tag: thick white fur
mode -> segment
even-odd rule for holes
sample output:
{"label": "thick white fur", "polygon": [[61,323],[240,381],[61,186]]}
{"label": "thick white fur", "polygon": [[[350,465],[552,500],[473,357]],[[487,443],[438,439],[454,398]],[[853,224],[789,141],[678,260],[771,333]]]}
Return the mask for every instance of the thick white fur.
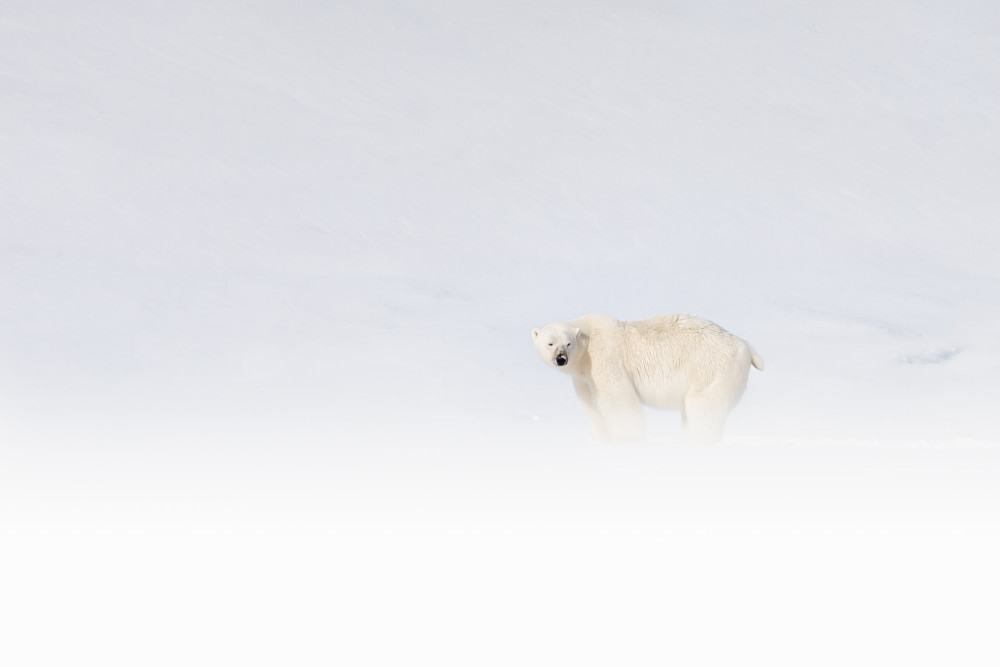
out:
{"label": "thick white fur", "polygon": [[682,413],[684,442],[711,443],[720,441],[726,416],[740,399],[746,387],[750,365],[762,371],[765,364],[749,344],[713,323],[691,315],[671,315],[630,322],[621,322],[605,315],[591,314],[563,323],[554,323],[532,331],[536,349],[545,362],[570,375],[598,439],[606,441],[627,441],[643,439],[644,430],[642,405]]}

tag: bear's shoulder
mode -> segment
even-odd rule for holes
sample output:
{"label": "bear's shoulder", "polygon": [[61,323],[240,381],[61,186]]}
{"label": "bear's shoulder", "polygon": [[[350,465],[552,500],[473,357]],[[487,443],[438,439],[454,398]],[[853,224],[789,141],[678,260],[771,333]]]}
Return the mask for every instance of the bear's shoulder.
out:
{"label": "bear's shoulder", "polygon": [[569,323],[573,326],[578,328],[585,333],[591,334],[597,331],[618,327],[621,323],[616,319],[607,315],[596,313],[591,313],[574,319]]}

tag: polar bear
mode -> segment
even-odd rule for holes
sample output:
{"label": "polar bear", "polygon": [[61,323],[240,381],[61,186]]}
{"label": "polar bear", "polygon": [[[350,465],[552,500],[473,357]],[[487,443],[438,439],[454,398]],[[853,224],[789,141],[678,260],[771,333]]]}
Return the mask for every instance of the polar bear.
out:
{"label": "polar bear", "polygon": [[762,371],[764,361],[748,343],[711,322],[691,315],[676,314],[635,321],[620,321],[605,315],[591,314],[567,322],[550,324],[531,332],[537,352],[546,363],[572,377],[575,390],[585,409],[597,438],[603,441],[631,441],[643,439],[644,430],[642,405],[681,413],[683,424],[682,440],[693,443],[712,443],[720,441],[725,418],[744,393],[751,365]]}

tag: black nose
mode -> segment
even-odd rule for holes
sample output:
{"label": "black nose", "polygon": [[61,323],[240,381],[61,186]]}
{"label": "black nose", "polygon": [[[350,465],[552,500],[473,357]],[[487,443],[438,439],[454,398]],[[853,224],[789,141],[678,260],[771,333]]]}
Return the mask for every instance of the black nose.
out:
{"label": "black nose", "polygon": [[556,357],[555,361],[558,366],[563,366],[567,364],[568,360],[566,356],[567,355],[561,354]]}

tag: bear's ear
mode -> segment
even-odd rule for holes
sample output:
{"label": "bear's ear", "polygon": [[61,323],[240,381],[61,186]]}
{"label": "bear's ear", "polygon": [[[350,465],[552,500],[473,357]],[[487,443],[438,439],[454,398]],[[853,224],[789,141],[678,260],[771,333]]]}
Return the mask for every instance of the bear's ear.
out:
{"label": "bear's ear", "polygon": [[578,327],[573,327],[572,331],[575,338],[579,338],[581,333],[581,329]]}
{"label": "bear's ear", "polygon": [[538,336],[540,332],[540,330],[536,328],[531,331],[531,334],[533,339],[537,339]]}

